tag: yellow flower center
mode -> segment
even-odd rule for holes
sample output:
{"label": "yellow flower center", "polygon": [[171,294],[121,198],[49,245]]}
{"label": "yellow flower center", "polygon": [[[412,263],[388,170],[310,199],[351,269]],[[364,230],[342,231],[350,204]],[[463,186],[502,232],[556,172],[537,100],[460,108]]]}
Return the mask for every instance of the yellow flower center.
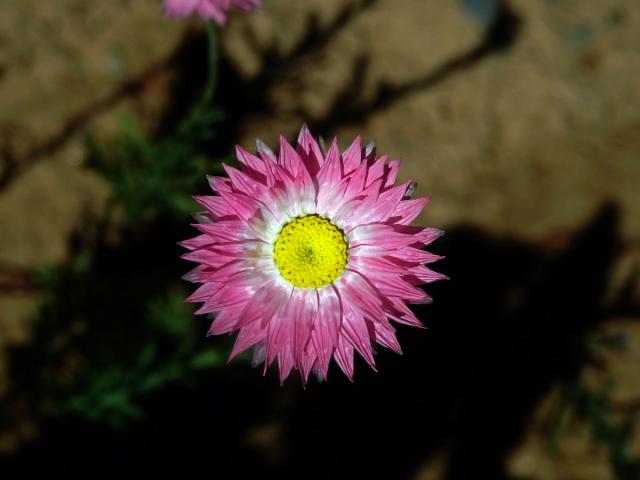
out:
{"label": "yellow flower center", "polygon": [[274,247],[274,260],[282,276],[290,283],[297,287],[306,288],[320,288],[333,282],[342,274],[347,262],[347,245],[342,231],[327,220],[316,215],[308,215],[296,219],[284,226],[277,237]]}

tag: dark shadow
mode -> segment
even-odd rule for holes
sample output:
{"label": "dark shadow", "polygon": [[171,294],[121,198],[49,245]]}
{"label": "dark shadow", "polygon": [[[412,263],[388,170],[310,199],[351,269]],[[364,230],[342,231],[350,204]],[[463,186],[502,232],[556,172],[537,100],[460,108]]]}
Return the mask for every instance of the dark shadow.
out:
{"label": "dark shadow", "polygon": [[[218,478],[334,479],[339,478],[410,479],[425,461],[445,447],[450,452],[446,478],[452,480],[471,478],[507,479],[503,461],[522,436],[533,409],[554,384],[573,379],[586,360],[585,338],[604,318],[601,307],[606,279],[618,246],[618,211],[608,205],[579,233],[562,253],[551,253],[514,240],[496,238],[471,228],[453,229],[432,248],[448,257],[437,266],[452,279],[426,288],[436,301],[417,310],[430,330],[398,329],[405,354],[399,357],[385,350],[378,355],[379,373],[373,373],[362,361],[357,365],[355,383],[351,384],[333,367],[328,384],[311,383],[304,391],[294,377],[281,389],[272,371],[266,380],[248,366],[234,365],[201,375],[191,386],[167,387],[142,399],[146,418],[119,432],[67,417],[43,426],[43,437],[22,450],[17,457],[3,461],[4,478],[31,478],[44,471],[50,479],[81,475],[97,478],[131,477],[142,475],[179,475],[186,478],[213,474]],[[151,276],[177,275],[184,265],[170,260],[176,253],[173,246],[147,245],[149,252],[134,251]],[[277,432],[265,440],[281,454],[272,457],[249,440],[251,431],[268,424]],[[132,252],[117,252],[105,259],[126,280]],[[135,305],[135,298],[109,299]],[[216,345],[220,338],[201,341]],[[140,280],[128,279],[131,289]],[[127,331],[118,332],[121,343]],[[113,348],[122,348],[115,337]]]}
{"label": "dark shadow", "polygon": [[[354,386],[339,381],[326,387],[313,386],[308,395],[301,395],[288,421],[292,450],[286,478],[410,478],[427,458],[442,447],[451,448],[446,479],[507,478],[503,468],[504,457],[518,443],[534,406],[554,383],[574,378],[585,359],[584,336],[603,318],[599,313],[606,277],[617,247],[617,212],[608,206],[578,235],[569,250],[557,256],[548,256],[520,243],[494,239],[474,230],[457,230],[444,237],[436,249],[448,257],[439,267],[453,279],[428,289],[437,301],[419,310],[430,329],[426,332],[401,329],[404,357],[382,355],[379,375],[362,370]],[[312,475],[304,467],[308,465],[316,466]]]}
{"label": "dark shadow", "polygon": [[[171,69],[177,70],[176,80],[170,89],[171,102],[164,113],[155,135],[160,137],[174,129],[187,114],[201,93],[206,77],[207,67],[206,63],[207,39],[203,31],[193,31],[188,33],[180,44],[170,56],[149,67],[145,72],[123,83],[104,97],[69,119],[55,135],[33,148],[21,158],[17,158],[5,141],[0,146],[2,166],[0,170],[0,192],[35,163],[52,155],[83,129],[89,121],[124,99],[138,93],[157,76]],[[284,55],[274,49],[261,49],[257,44],[253,47],[258,50],[265,66],[256,77],[250,80],[242,79],[225,58],[221,57],[219,67],[218,90],[226,93],[216,97],[213,103],[226,113],[224,121],[217,125],[216,134],[202,149],[213,157],[226,156],[232,151],[246,119],[255,115],[267,115],[277,109],[269,100],[270,89],[297,69],[301,61],[320,53],[336,35],[349,26],[366,9],[374,7],[378,0],[365,0],[346,6],[329,25],[323,26],[316,16],[309,17],[305,35],[296,48]],[[420,78],[403,85],[381,85],[374,99],[366,102],[361,99],[360,92],[368,70],[369,59],[364,55],[355,62],[352,80],[335,99],[329,112],[323,119],[306,119],[316,134],[328,136],[339,127],[357,122],[416,91],[423,91],[474,65],[489,55],[509,48],[516,40],[521,20],[510,8],[508,2],[502,2],[482,41],[468,52],[450,60],[440,67]]]}
{"label": "dark shadow", "polygon": [[[287,76],[298,64],[304,58],[322,51],[339,32],[348,27],[351,23],[362,11],[375,5],[379,0],[363,0],[346,6],[329,25],[323,26],[318,15],[309,15],[304,36],[293,50],[284,55],[272,47],[259,46],[257,40],[251,36],[251,30],[246,31],[247,37],[252,44],[253,49],[261,56],[264,66],[257,76],[249,80],[240,77],[233,67],[223,55],[219,59],[218,92],[224,92],[224,95],[216,95],[211,108],[220,107],[224,114],[224,121],[217,125],[215,138],[203,148],[212,157],[226,156],[232,151],[240,132],[240,128],[248,115],[265,114],[273,110],[274,106],[270,104],[268,92],[273,85]],[[161,136],[166,133],[173,131],[199,98],[205,83],[207,70],[207,37],[204,31],[198,30],[189,33],[174,57],[173,64],[177,73],[176,79],[173,83],[170,94],[171,102],[163,115],[157,135]]]}
{"label": "dark shadow", "polygon": [[169,89],[168,96],[170,103],[164,111],[155,136],[161,137],[175,131],[180,121],[186,118],[194,104],[198,101],[204,89],[207,80],[208,70],[207,60],[208,48],[206,30],[189,30],[185,36],[173,59],[172,67],[177,73],[176,77]]}
{"label": "dark shadow", "polygon": [[88,123],[96,117],[112,108],[124,99],[137,95],[151,82],[160,75],[169,70],[175,65],[183,66],[183,60],[192,50],[191,35],[187,35],[186,39],[165,59],[158,61],[136,76],[123,82],[106,95],[69,118],[54,135],[41,143],[36,145],[27,152],[21,158],[17,158],[10,146],[10,142],[1,142],[0,147],[0,159],[2,163],[0,171],[0,193],[6,188],[20,175],[34,164],[49,157],[54,154],[72,138],[86,129]]}
{"label": "dark shadow", "polygon": [[[213,158],[229,154],[240,136],[242,127],[247,118],[258,116],[268,117],[277,110],[277,105],[271,104],[270,93],[273,86],[286,79],[291,80],[301,63],[321,53],[340,32],[348,27],[367,9],[374,7],[378,0],[363,0],[346,6],[328,26],[322,26],[318,17],[312,15],[308,18],[305,36],[292,51],[284,55],[273,47],[265,49],[254,40],[253,47],[261,56],[263,67],[257,76],[249,80],[242,78],[223,56],[220,60],[218,86],[223,95],[218,95],[214,102],[225,114],[224,121],[218,125],[216,138],[206,146],[206,150]],[[442,66],[420,78],[402,85],[382,84],[373,100],[363,100],[361,94],[368,72],[369,58],[364,54],[354,62],[352,79],[335,98],[328,114],[320,119],[305,119],[316,134],[328,136],[339,127],[357,122],[417,91],[424,91],[473,66],[488,56],[508,49],[515,43],[522,22],[510,7],[508,2],[501,2],[480,43],[469,51],[449,60]],[[179,74],[172,90],[172,103],[166,111],[160,132],[171,131],[184,115],[197,97],[206,69],[206,38],[202,32],[194,32],[185,42],[177,60]],[[295,112],[301,117],[306,117],[304,112]],[[251,38],[249,29],[246,34]]]}
{"label": "dark shadow", "polygon": [[318,122],[310,122],[311,130],[327,137],[338,128],[342,126],[362,122],[371,115],[418,91],[425,91],[472,67],[490,55],[502,52],[514,44],[521,26],[521,20],[513,11],[507,2],[501,2],[481,42],[467,52],[449,60],[433,71],[420,78],[401,85],[381,84],[373,100],[362,101],[360,93],[368,72],[369,59],[365,56],[359,58],[355,64],[351,81],[336,98],[328,114]]}

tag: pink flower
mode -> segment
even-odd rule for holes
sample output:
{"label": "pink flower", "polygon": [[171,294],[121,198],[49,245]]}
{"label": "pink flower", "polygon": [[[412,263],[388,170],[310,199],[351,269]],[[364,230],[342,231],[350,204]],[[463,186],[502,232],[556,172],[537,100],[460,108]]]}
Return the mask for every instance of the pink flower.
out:
{"label": "pink flower", "polygon": [[239,332],[230,358],[253,346],[254,364],[265,363],[265,371],[277,358],[282,382],[297,367],[305,383],[312,370],[320,380],[326,379],[332,357],[349,379],[354,377],[354,350],[374,369],[374,344],[378,344],[401,353],[392,322],[418,327],[423,326],[406,303],[427,303],[432,300],[417,285],[447,278],[423,266],[442,258],[421,249],[443,234],[441,230],[408,226],[426,206],[427,198],[410,199],[414,185],[410,182],[394,185],[400,161],[388,161],[386,154],[377,159],[374,145],[362,149],[359,137],[341,154],[335,139],[325,155],[306,127],[301,129],[295,149],[281,136],[279,157],[258,140],[258,157],[237,146],[240,169],[223,165],[229,178],[209,177],[210,186],[218,195],[194,197],[207,211],[196,216],[196,227],[202,234],[180,244],[191,251],[182,257],[200,264],[184,278],[201,285],[187,300],[191,302],[204,302],[196,314],[209,314],[214,318],[209,335]]}
{"label": "pink flower", "polygon": [[227,11],[234,6],[246,11],[261,7],[261,0],[164,0],[165,8],[168,15],[175,17],[183,18],[188,16],[195,12],[204,20],[208,20],[212,19],[221,26],[226,22]]}

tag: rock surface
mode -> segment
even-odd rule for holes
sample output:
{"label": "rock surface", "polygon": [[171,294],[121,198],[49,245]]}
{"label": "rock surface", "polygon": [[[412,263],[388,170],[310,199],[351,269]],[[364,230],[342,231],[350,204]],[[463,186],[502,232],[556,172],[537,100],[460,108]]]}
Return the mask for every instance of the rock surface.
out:
{"label": "rock surface", "polygon": [[[336,135],[345,143],[356,134],[377,141],[381,149],[405,160],[402,176],[419,181],[418,193],[433,195],[434,201],[420,220],[445,227],[462,223],[537,241],[582,225],[604,201],[614,201],[623,212],[623,228],[627,239],[640,238],[640,191],[635,186],[640,175],[640,121],[637,107],[640,85],[636,80],[640,64],[640,54],[632,41],[640,34],[639,7],[618,0],[590,1],[580,3],[511,1],[491,45],[482,50],[486,36],[477,20],[460,6],[464,2],[389,0],[363,3],[367,6],[326,37],[324,45],[285,64],[268,90],[270,110],[247,121],[241,143],[250,146],[255,135],[274,143],[278,130],[292,134],[303,121],[324,126],[324,134]],[[296,1],[274,1],[267,10],[234,23],[227,35],[226,50],[239,70],[249,77],[260,74],[260,52],[273,51],[286,59],[296,38],[303,38],[302,21],[290,21],[289,13],[299,17],[301,9],[316,13],[320,30],[330,30],[350,2],[305,2],[304,8],[295,7]],[[357,115],[349,115],[349,110],[329,112],[335,101],[356,105]],[[327,126],[325,117],[334,114]]]}
{"label": "rock surface", "polygon": [[155,116],[164,105],[151,97],[167,96],[155,88],[153,73],[160,73],[179,43],[184,26],[165,17],[159,4],[153,0],[121,0],[91,4],[83,0],[66,0],[62,2],[40,2],[36,0],[0,4],[0,95],[2,106],[0,113],[0,229],[0,262],[17,266],[32,267],[44,262],[61,262],[65,257],[67,239],[82,219],[80,212],[98,212],[107,192],[101,180],[81,167],[84,156],[83,136],[98,123],[107,131],[108,119],[128,101],[128,107],[143,113],[145,107]]}

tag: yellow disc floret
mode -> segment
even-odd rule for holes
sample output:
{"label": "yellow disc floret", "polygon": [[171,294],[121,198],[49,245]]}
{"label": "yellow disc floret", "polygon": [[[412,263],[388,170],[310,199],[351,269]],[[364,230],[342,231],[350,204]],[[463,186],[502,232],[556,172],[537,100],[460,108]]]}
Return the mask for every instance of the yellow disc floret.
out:
{"label": "yellow disc floret", "polygon": [[347,263],[347,245],[342,231],[327,220],[317,215],[308,215],[293,220],[282,228],[275,242],[274,249],[274,261],[282,277],[295,286],[302,288],[319,288],[331,283],[340,277]]}

